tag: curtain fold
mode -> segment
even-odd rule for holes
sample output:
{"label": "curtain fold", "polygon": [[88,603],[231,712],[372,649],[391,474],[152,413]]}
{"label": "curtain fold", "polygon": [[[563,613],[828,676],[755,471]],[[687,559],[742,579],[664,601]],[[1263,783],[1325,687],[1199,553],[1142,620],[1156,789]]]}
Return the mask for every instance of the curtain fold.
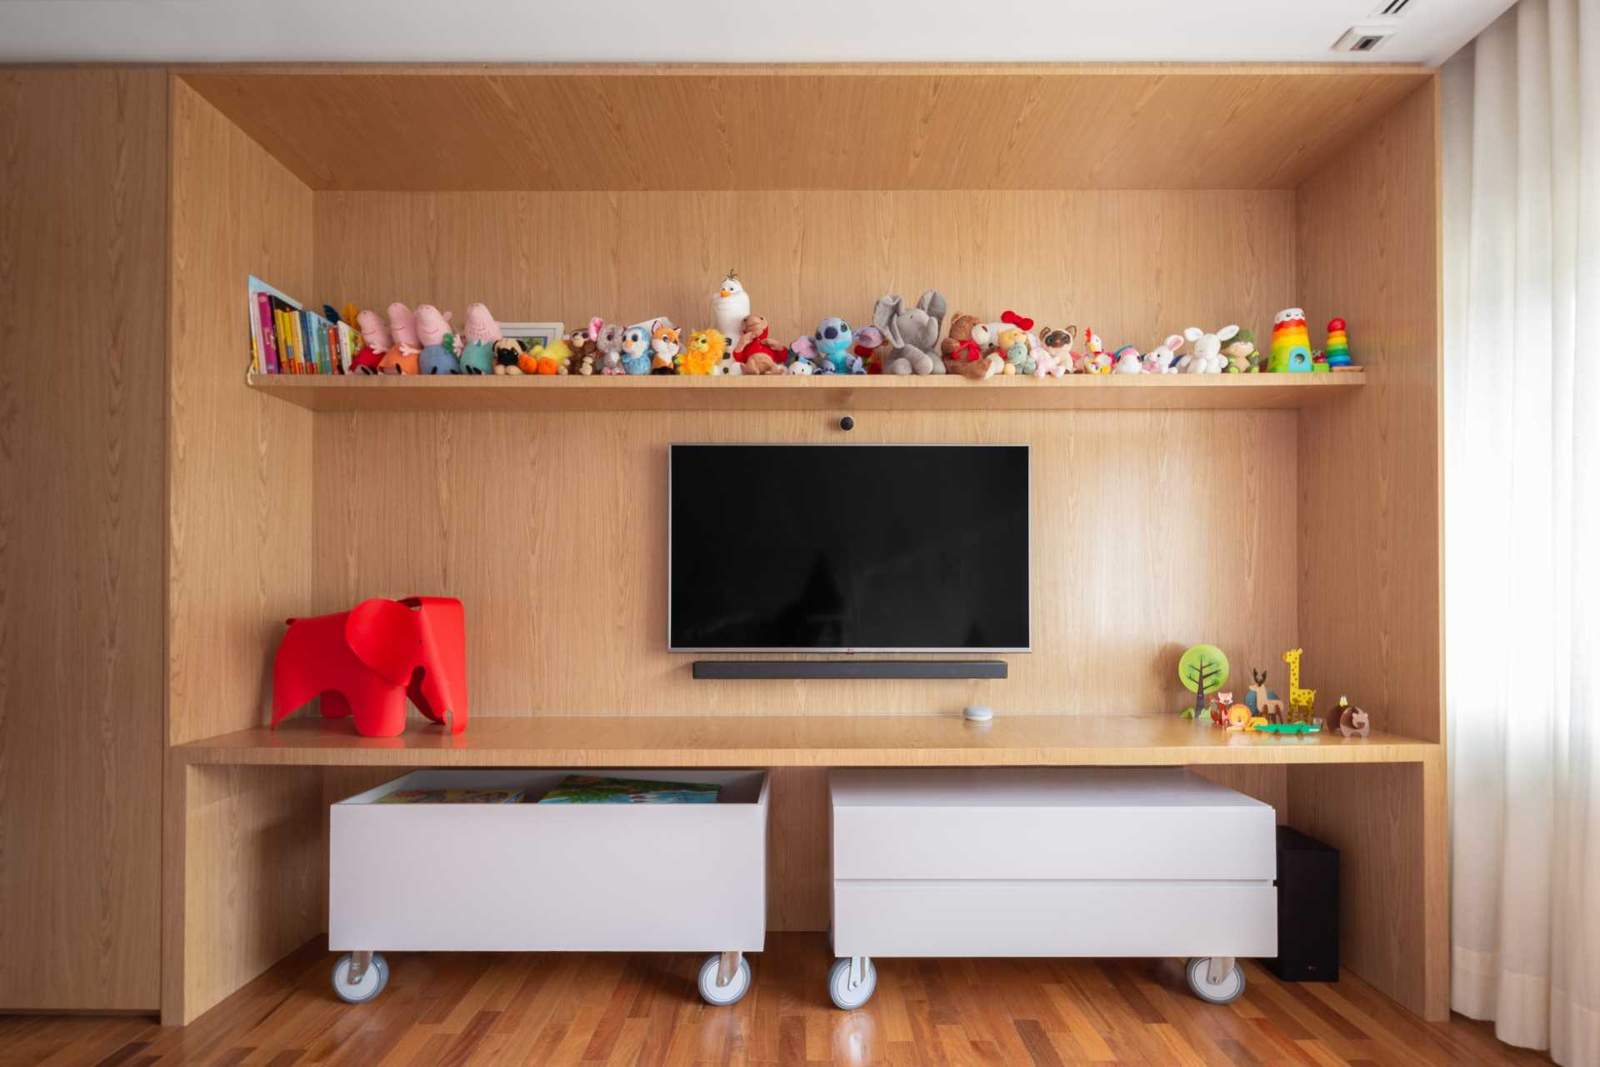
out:
{"label": "curtain fold", "polygon": [[1474,1018],[1495,1020],[1497,1036],[1511,1044],[1550,1049],[1558,1064],[1600,1064],[1600,757],[1594,720],[1600,715],[1600,563],[1600,283],[1600,0],[1523,0],[1445,66],[1442,78],[1444,188],[1446,681],[1451,776],[1453,1008]]}

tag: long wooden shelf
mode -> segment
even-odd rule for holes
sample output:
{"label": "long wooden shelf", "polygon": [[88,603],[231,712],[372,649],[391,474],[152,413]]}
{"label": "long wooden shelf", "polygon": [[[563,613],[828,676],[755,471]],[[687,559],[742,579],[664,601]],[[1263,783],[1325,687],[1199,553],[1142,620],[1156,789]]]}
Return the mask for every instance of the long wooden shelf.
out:
{"label": "long wooden shelf", "polygon": [[1295,409],[1337,401],[1352,395],[1366,383],[1364,370],[1325,374],[1077,376],[1045,380],[1011,377],[975,382],[952,376],[747,377],[650,377],[298,376],[251,374],[248,385],[261,393],[316,411],[718,410],[1012,410]]}
{"label": "long wooden shelf", "polygon": [[656,717],[555,716],[474,718],[464,734],[453,736],[415,719],[401,738],[359,738],[347,722],[300,717],[273,729],[261,727],[182,745],[174,751],[182,761],[193,764],[429,767],[433,766],[672,767],[1295,764],[1426,762],[1439,757],[1439,744],[1386,734],[1347,739],[1333,734],[1290,736],[1233,733],[1170,716],[1002,716],[987,725],[966,723],[957,715],[938,716]]}

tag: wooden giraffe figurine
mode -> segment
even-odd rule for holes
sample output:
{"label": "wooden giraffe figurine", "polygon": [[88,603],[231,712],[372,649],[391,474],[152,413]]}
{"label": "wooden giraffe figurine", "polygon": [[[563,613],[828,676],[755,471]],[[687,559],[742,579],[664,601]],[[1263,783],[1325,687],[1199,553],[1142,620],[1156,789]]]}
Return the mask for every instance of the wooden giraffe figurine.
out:
{"label": "wooden giraffe figurine", "polygon": [[1296,721],[1309,723],[1313,721],[1316,690],[1301,688],[1299,684],[1300,678],[1300,668],[1303,649],[1297,648],[1284,652],[1283,659],[1289,670],[1289,698],[1290,718]]}

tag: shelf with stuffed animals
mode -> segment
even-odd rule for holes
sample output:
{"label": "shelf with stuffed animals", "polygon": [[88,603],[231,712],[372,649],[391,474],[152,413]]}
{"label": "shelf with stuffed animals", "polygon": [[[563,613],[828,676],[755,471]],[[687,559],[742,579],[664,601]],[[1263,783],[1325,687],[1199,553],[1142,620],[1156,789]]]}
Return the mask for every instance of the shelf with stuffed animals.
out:
{"label": "shelf with stuffed animals", "polygon": [[470,304],[458,332],[434,305],[390,304],[384,314],[352,307],[319,315],[299,310],[270,324],[266,306],[253,319],[252,388],[312,410],[824,410],[1295,409],[1333,401],[1364,385],[1364,374],[1350,358],[1343,319],[1329,321],[1327,353],[1312,351],[1303,310],[1287,308],[1276,317],[1269,353],[1257,351],[1252,333],[1233,324],[1212,332],[1193,326],[1145,352],[1130,344],[1110,349],[1093,329],[1042,327],[1010,310],[991,323],[967,314],[948,315],[944,296],[930,289],[912,306],[893,293],[877,300],[870,325],[853,328],[844,318],[827,317],[790,344],[772,343],[767,319],[750,313],[750,297],[731,270],[710,299],[713,325],[686,332],[663,315],[625,326],[597,317],[569,332],[560,323],[498,324],[483,303]]}

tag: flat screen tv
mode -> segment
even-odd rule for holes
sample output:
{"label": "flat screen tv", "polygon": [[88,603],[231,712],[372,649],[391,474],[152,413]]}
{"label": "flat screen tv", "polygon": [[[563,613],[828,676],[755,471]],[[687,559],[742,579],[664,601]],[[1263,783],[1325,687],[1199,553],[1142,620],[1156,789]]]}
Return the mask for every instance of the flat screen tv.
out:
{"label": "flat screen tv", "polygon": [[1029,557],[1029,454],[1027,446],[679,444],[669,450],[669,647],[674,651],[901,651],[905,652],[1026,651],[1030,648]]}

